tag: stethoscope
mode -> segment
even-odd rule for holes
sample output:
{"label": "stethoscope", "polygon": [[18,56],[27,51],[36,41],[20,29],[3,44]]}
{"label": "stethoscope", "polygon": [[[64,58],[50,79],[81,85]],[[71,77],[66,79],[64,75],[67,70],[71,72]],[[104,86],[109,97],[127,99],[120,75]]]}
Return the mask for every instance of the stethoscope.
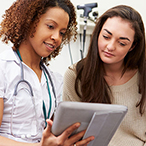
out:
{"label": "stethoscope", "polygon": [[[27,80],[24,79],[24,74],[22,60],[19,50],[17,50],[16,53],[17,58],[19,58],[20,62],[21,75],[21,79],[18,81],[15,87],[13,97],[12,109],[11,116],[11,123],[10,127],[11,133],[9,133],[15,137],[25,139],[25,138],[36,137],[38,134],[38,127],[39,127],[37,118],[37,114],[35,106],[34,97],[32,96],[34,96],[32,88],[30,84]],[[35,113],[35,117],[37,130],[37,134],[31,135],[33,134],[21,135],[17,135],[13,133],[13,115],[14,109],[15,97],[17,96],[18,92],[18,86],[22,83],[24,83],[28,85],[29,89],[28,91],[30,92],[31,98],[33,105]],[[55,91],[54,85],[51,77],[49,73],[49,72],[41,60],[40,65],[42,70],[45,76],[47,84],[47,88],[49,96],[50,106],[49,105],[48,117],[46,111],[46,107],[44,101],[43,102],[43,112],[45,120],[45,126],[47,125],[46,120],[46,119],[50,117],[51,110],[52,106],[52,101],[49,85],[48,79],[49,78],[52,88],[52,91],[54,95],[55,99],[55,107],[54,112],[57,106],[56,96]],[[48,75],[48,78],[47,77]]]}

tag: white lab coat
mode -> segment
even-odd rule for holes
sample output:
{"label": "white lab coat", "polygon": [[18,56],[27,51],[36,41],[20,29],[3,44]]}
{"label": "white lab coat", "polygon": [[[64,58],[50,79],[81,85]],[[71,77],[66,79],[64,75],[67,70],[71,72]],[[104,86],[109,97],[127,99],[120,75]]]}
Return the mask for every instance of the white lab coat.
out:
{"label": "white lab coat", "polygon": [[[34,71],[25,64],[22,61],[23,65],[24,75],[24,79],[28,81],[32,87],[34,95],[33,99],[34,99],[36,111],[37,114],[35,114],[34,106],[31,95],[26,91],[30,88],[24,83],[19,84],[18,94],[15,98],[13,95],[15,87],[18,81],[20,80],[21,76],[20,62],[16,55],[12,49],[8,49],[0,54],[0,98],[4,98],[4,110],[2,122],[0,129],[0,135],[3,136],[19,141],[30,142],[37,142],[41,139],[42,135],[42,131],[44,130],[44,118],[42,104],[43,99],[45,102],[47,114],[48,114],[49,106],[49,96],[47,86],[46,79],[43,73],[42,72],[41,82],[39,82],[39,80],[37,76]],[[47,67],[53,81],[57,98],[57,103],[59,103],[61,99],[62,92],[63,78],[60,74],[51,72]],[[52,115],[54,111],[55,105],[54,95],[52,91],[52,87],[50,83],[50,80],[48,78],[51,93],[52,103],[51,115]],[[12,129],[13,134],[17,134],[14,136],[11,135],[11,125],[12,125]],[[11,118],[12,106],[14,105],[13,111],[13,115],[12,117]],[[15,99],[15,100],[14,104],[11,103],[13,103],[13,99]],[[35,136],[33,137],[29,137],[34,134]],[[11,124],[12,118],[13,117],[13,122]],[[22,138],[17,138],[21,136]],[[37,123],[38,121],[38,125],[37,127]]]}

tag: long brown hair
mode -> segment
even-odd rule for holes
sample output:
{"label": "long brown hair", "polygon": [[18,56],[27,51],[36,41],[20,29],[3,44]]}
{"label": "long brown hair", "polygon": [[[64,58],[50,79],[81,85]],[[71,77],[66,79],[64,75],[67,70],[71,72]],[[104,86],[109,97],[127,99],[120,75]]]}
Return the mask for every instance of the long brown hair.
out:
{"label": "long brown hair", "polygon": [[[69,43],[73,38],[74,42],[76,40],[77,30],[76,13],[74,5],[72,4],[70,0],[16,0],[11,6],[10,8],[6,10],[4,16],[3,14],[3,19],[0,25],[0,36],[3,42],[7,44],[9,42],[13,43],[13,48],[14,50],[18,49],[22,41],[26,40],[26,39],[29,34],[32,38],[35,32],[35,28],[36,28],[40,18],[50,7],[59,7],[63,9],[64,11],[68,13],[69,17],[69,22],[67,30],[63,38],[62,43],[59,47],[52,52],[48,57],[44,58],[44,62],[48,63],[46,61],[56,57],[62,49],[63,45]],[[33,30],[31,32],[31,25],[34,24],[33,26]]]}
{"label": "long brown hair", "polygon": [[[142,114],[144,111],[146,99],[146,80],[145,73],[146,75],[145,58],[145,34],[144,25],[141,17],[139,13],[131,7],[123,5],[119,5],[112,8],[108,10],[101,16],[98,19],[92,35],[91,39],[87,56],[83,59],[77,63],[76,69],[77,73],[77,77],[75,83],[75,89],[78,95],[81,99],[81,101],[87,102],[106,103],[111,103],[111,91],[107,83],[104,78],[105,73],[104,69],[103,64],[99,56],[98,47],[98,40],[99,34],[102,28],[102,27],[107,19],[110,18],[117,16],[129,22],[132,26],[135,32],[134,41],[132,45],[135,46],[134,49],[127,54],[124,60],[124,66],[123,73],[128,69],[138,69],[138,70],[140,74],[139,81],[139,91],[142,95],[140,102],[135,106],[140,106],[140,113]],[[79,83],[80,81],[81,89],[81,94],[80,94],[78,89]]]}

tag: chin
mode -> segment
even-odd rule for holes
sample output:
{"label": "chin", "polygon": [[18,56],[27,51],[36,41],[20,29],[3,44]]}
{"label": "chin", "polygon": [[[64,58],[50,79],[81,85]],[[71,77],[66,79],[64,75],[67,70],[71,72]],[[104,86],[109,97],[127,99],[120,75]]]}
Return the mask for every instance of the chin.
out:
{"label": "chin", "polygon": [[112,64],[113,62],[109,59],[101,59],[103,63],[108,64]]}
{"label": "chin", "polygon": [[49,56],[52,52],[48,53],[49,52],[42,54],[41,58],[42,57],[45,58]]}

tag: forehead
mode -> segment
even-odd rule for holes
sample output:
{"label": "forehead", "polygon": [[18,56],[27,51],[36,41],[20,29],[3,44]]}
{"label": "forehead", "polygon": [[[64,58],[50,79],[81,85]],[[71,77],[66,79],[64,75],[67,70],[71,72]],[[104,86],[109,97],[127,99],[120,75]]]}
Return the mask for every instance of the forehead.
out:
{"label": "forehead", "polygon": [[132,27],[132,24],[127,20],[123,19],[120,17],[111,17],[113,18],[108,18],[105,22],[102,28],[102,30],[106,29],[112,33],[112,34],[116,34],[122,36],[131,37],[129,38],[134,38],[135,31],[134,30]]}
{"label": "forehead", "polygon": [[62,26],[66,28],[68,24],[69,20],[69,16],[67,12],[65,12],[62,8],[58,7],[51,7],[50,9],[49,7],[45,14],[42,15],[40,19],[42,21],[52,20],[53,21]]}

